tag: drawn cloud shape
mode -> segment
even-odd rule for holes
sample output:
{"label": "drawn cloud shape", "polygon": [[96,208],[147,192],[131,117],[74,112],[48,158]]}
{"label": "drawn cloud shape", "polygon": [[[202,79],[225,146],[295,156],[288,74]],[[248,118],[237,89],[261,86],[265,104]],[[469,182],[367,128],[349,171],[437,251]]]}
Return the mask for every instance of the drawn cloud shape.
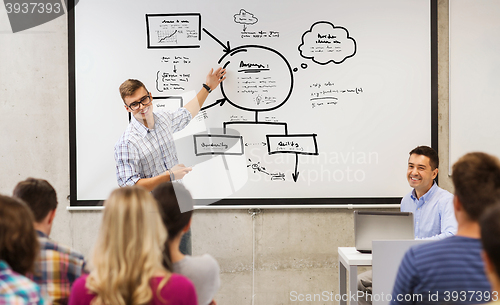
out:
{"label": "drawn cloud shape", "polygon": [[234,20],[237,24],[238,23],[246,25],[252,25],[258,22],[258,19],[251,13],[243,9],[241,9],[239,13],[234,15]]}
{"label": "drawn cloud shape", "polygon": [[326,21],[320,21],[313,24],[310,30],[306,31],[302,36],[302,42],[298,48],[301,56],[307,59],[312,59],[316,64],[325,65],[331,62],[338,64],[342,63],[346,59],[355,55],[356,51],[356,42],[349,34],[348,30],[342,27],[335,26],[331,23]]}

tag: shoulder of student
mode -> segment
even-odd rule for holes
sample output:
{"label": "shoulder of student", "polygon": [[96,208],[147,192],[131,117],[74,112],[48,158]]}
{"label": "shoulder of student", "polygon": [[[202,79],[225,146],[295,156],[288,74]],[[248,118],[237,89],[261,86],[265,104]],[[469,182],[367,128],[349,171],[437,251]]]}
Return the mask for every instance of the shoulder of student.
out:
{"label": "shoulder of student", "polygon": [[[452,236],[439,240],[432,241],[423,244],[412,246],[409,251],[413,261],[417,264],[421,263],[422,261],[426,261],[430,260],[437,261],[441,258],[449,257],[450,252],[463,247],[464,243],[463,238],[459,236]],[[471,242],[474,244],[474,241]]]}
{"label": "shoulder of student", "polygon": [[214,257],[209,254],[204,254],[200,256],[188,256],[191,265],[194,266],[203,266],[208,269],[217,269],[218,272],[219,267],[218,263],[215,259]]}
{"label": "shoulder of student", "polygon": [[82,254],[68,246],[59,243],[48,238],[43,237],[39,237],[39,240],[41,251],[42,256],[43,252],[52,251],[57,252],[63,256],[59,257],[65,257],[65,260],[70,264],[74,266],[79,266],[80,268],[84,267],[86,263],[83,254]]}
{"label": "shoulder of student", "polygon": [[189,277],[204,278],[211,278],[218,277],[220,268],[216,260],[209,254],[205,254],[200,256],[186,256],[183,260],[179,262],[174,264],[174,271],[185,275]]}

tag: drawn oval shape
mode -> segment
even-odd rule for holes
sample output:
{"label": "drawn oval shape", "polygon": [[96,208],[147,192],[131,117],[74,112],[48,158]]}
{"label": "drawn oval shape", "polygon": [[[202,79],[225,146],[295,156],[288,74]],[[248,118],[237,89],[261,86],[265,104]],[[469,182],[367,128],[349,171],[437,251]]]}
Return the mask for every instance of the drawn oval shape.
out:
{"label": "drawn oval shape", "polygon": [[225,54],[219,61],[227,71],[227,78],[221,85],[221,91],[227,101],[233,106],[243,110],[252,111],[268,111],[276,109],[282,106],[289,98],[293,89],[293,81],[294,83],[292,68],[284,56],[275,50],[268,47],[256,45],[247,45],[238,47]]}

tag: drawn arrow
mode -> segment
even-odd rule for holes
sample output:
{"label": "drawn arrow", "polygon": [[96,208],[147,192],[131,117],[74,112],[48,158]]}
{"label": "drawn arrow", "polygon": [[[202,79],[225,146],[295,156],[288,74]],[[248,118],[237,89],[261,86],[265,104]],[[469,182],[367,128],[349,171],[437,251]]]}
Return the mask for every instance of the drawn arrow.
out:
{"label": "drawn arrow", "polygon": [[258,170],[261,172],[266,173],[264,174],[271,175],[265,171],[265,168],[259,168]]}
{"label": "drawn arrow", "polygon": [[201,108],[200,111],[203,110],[205,110],[214,106],[218,104],[221,106],[227,101],[225,98],[223,98],[216,101],[216,102],[210,105],[208,105],[204,107]]}
{"label": "drawn arrow", "polygon": [[176,66],[174,64],[173,72],[176,73],[177,71]]}
{"label": "drawn arrow", "polygon": [[203,31],[207,34],[213,39],[219,43],[223,48],[225,53],[229,53],[231,50],[230,45],[228,40],[226,45],[223,43],[213,35],[204,28],[203,27]]}
{"label": "drawn arrow", "polygon": [[299,157],[297,153],[296,156],[296,160],[295,169],[295,173],[292,173],[292,177],[295,183],[296,181],[297,183],[298,175],[299,177],[299,172],[297,171],[298,167],[298,159]]}
{"label": "drawn arrow", "polygon": [[246,26],[245,24],[243,30],[245,32],[247,27]]}

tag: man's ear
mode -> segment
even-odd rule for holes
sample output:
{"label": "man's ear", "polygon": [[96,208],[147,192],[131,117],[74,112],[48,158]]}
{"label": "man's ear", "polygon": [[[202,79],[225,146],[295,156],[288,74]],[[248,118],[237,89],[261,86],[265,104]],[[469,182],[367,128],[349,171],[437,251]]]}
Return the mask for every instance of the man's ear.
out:
{"label": "man's ear", "polygon": [[132,110],[126,105],[124,105],[124,106],[127,111],[128,112],[132,112]]}
{"label": "man's ear", "polygon": [[48,224],[51,225],[55,217],[56,211],[56,209],[55,209],[51,211],[50,211],[48,215]]}
{"label": "man's ear", "polygon": [[191,218],[188,223],[183,229],[182,232],[185,233],[190,229],[191,223],[192,218]]}
{"label": "man's ear", "polygon": [[432,179],[435,179],[437,177],[439,169],[437,168],[435,168],[432,173],[433,174]]}
{"label": "man's ear", "polygon": [[455,212],[460,211],[463,209],[462,205],[460,201],[456,195],[454,195],[453,202]]}

